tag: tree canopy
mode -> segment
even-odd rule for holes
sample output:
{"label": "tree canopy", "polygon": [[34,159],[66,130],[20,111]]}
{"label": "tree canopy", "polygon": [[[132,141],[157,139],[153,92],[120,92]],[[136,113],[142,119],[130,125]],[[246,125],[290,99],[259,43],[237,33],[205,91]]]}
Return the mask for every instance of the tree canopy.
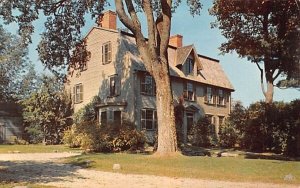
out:
{"label": "tree canopy", "polygon": [[[169,40],[172,14],[175,10],[182,2],[182,0],[154,0],[148,1],[134,0],[115,0],[116,10],[120,20],[133,34],[140,54],[147,71],[153,76],[157,84],[157,97],[156,97],[158,120],[158,153],[164,153],[175,152],[177,148],[174,112],[173,99],[171,89],[167,51]],[[9,1],[5,0],[0,2],[0,16],[6,23],[17,22],[19,25],[21,35],[23,39],[23,43],[27,44],[31,42],[31,35],[34,30],[32,22],[42,16],[46,18],[45,25],[45,32],[42,33],[42,39],[38,47],[40,59],[44,65],[57,75],[61,75],[62,70],[74,62],[79,62],[71,58],[76,57],[76,52],[72,54],[76,48],[83,49],[79,46],[85,41],[81,41],[81,29],[85,24],[85,15],[89,13],[92,17],[101,16],[103,9],[112,1],[100,0],[19,0]],[[186,0],[192,15],[199,14],[202,5],[199,0]],[[148,33],[147,40],[142,32],[142,26],[139,18],[137,12],[143,13],[146,18],[146,25]],[[81,58],[88,58],[78,56]]]}
{"label": "tree canopy", "polygon": [[[273,95],[273,88],[274,82],[279,75],[285,75],[288,79],[293,78],[300,79],[295,75],[300,73],[295,71],[300,65],[299,57],[300,59],[299,48],[300,41],[299,26],[299,17],[300,11],[299,6],[299,2],[294,0],[253,0],[249,1],[239,0],[232,1],[226,0],[215,0],[210,13],[215,16],[217,20],[212,25],[213,27],[217,27],[222,30],[222,34],[228,40],[222,44],[220,48],[223,53],[228,53],[234,51],[236,51],[239,56],[248,58],[251,62],[256,63],[261,73],[262,89],[267,101],[272,101]],[[264,78],[267,82],[267,90],[265,90],[263,82]],[[264,67],[261,66],[262,63]]]}
{"label": "tree canopy", "polygon": [[0,101],[15,101],[27,95],[32,86],[34,79],[35,72],[32,64],[28,61],[27,56],[27,48],[22,45],[21,39],[14,35],[8,32],[0,25],[0,42],[1,40],[0,49]]}

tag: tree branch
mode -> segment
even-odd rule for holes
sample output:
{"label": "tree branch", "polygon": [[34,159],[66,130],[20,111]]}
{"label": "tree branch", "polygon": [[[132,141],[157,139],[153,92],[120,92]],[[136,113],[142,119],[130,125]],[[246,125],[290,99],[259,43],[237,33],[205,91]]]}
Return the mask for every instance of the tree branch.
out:
{"label": "tree branch", "polygon": [[260,70],[261,76],[260,74],[261,80],[261,88],[264,95],[266,98],[266,92],[264,87],[263,78],[263,74],[264,76],[263,72],[265,72],[263,70],[257,62],[256,63],[256,64],[259,70]]}
{"label": "tree branch", "polygon": [[157,46],[156,42],[155,25],[154,21],[152,5],[151,5],[150,1],[142,1],[143,5],[143,9],[145,13],[147,18],[148,34],[148,39],[149,47],[153,49],[150,49],[154,51],[154,49],[155,48],[152,48]]}
{"label": "tree branch", "polygon": [[162,12],[162,20],[163,18],[162,25],[162,30],[160,34],[160,41],[161,39],[160,46],[160,55],[167,55],[167,49],[169,42],[170,33],[171,19],[171,12],[172,0],[161,0]]}
{"label": "tree branch", "polygon": [[[277,74],[273,77],[274,82],[282,72],[282,70],[278,70]],[[273,73],[274,75],[275,70]]]}
{"label": "tree branch", "polygon": [[121,22],[129,29],[134,33],[132,34],[136,34],[136,32],[137,32],[133,22],[132,19],[129,18],[124,9],[124,5],[122,0],[115,0],[116,10],[116,11]]}
{"label": "tree branch", "polygon": [[137,29],[141,30],[141,25],[137,16],[136,13],[135,9],[133,5],[132,0],[125,0],[126,5],[132,21],[133,21],[133,23]]}

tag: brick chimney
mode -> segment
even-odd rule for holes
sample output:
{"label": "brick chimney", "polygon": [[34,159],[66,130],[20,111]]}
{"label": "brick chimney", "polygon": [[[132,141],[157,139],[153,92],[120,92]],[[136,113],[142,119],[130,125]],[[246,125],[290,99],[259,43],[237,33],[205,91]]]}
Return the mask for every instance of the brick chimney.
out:
{"label": "brick chimney", "polygon": [[98,19],[97,23],[99,27],[103,27],[104,28],[116,30],[117,26],[116,23],[117,25],[117,14],[114,12],[110,10],[109,10],[107,11],[106,11],[98,17]]}
{"label": "brick chimney", "polygon": [[178,34],[175,35],[170,37],[169,41],[169,45],[173,46],[179,48],[177,47],[182,47],[182,42],[183,36]]}

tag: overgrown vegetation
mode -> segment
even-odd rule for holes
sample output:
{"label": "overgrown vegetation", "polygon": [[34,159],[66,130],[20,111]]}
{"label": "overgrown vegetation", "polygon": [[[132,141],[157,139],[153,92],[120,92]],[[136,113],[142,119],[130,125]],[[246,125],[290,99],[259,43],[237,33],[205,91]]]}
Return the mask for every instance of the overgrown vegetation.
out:
{"label": "overgrown vegetation", "polygon": [[217,145],[217,138],[215,132],[212,128],[213,127],[209,121],[206,117],[201,117],[197,122],[197,123],[192,126],[188,133],[188,140],[192,145],[197,146],[204,147],[208,147],[212,146]]}
{"label": "overgrown vegetation", "polygon": [[100,126],[96,119],[96,113],[95,107],[100,98],[96,97],[88,104],[76,113],[74,114],[75,120],[73,125],[69,130],[65,131],[63,139],[64,143],[72,147],[80,147],[85,150],[88,150],[98,152],[115,152],[132,150],[143,149],[145,142],[145,137],[143,132],[136,130],[135,125],[129,121],[123,120],[121,125],[110,123]]}
{"label": "overgrown vegetation", "polygon": [[61,143],[64,130],[71,125],[70,117],[72,112],[71,109],[71,101],[69,97],[62,91],[62,85],[57,84],[57,80],[53,77],[43,76],[39,85],[40,89],[35,91],[27,98],[25,98],[20,102],[23,107],[23,114],[25,129],[25,134],[24,138],[30,143],[40,143],[42,142],[46,144],[57,144]]}
{"label": "overgrown vegetation", "polygon": [[253,103],[247,109],[242,107],[239,103],[235,105],[230,117],[227,120],[225,124],[220,131],[220,142],[222,146],[231,147],[238,143],[242,149],[259,152],[264,152],[266,151],[278,153],[282,153],[289,156],[293,156],[300,155],[299,151],[300,133],[300,100],[295,100],[289,103],[277,102],[270,103],[260,102]]}

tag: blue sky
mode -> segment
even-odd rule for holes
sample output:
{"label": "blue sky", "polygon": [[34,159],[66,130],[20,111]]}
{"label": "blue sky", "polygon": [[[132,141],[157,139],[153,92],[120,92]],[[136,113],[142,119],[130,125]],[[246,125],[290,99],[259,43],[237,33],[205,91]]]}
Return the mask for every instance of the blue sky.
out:
{"label": "blue sky", "polygon": [[[183,44],[185,45],[194,44],[199,54],[211,57],[219,60],[224,70],[229,78],[235,89],[232,95],[234,100],[240,100],[246,106],[253,102],[260,100],[264,100],[264,97],[261,91],[260,84],[260,73],[255,64],[253,64],[244,59],[239,58],[236,53],[221,55],[218,47],[227,40],[221,35],[221,31],[217,29],[211,29],[210,24],[215,18],[209,15],[208,10],[212,5],[212,1],[202,0],[203,8],[200,16],[191,17],[187,7],[183,1],[182,6],[176,10],[176,12],[173,16],[171,34],[181,34],[183,37]],[[43,24],[44,20],[43,18],[34,22],[35,31],[32,37],[34,42],[29,47],[29,59],[36,65],[36,69],[40,72],[44,71],[43,67],[39,61],[37,51],[36,52],[37,45],[40,39],[40,34],[44,29]],[[287,102],[300,97],[300,91],[295,89],[281,89],[275,88],[274,95],[274,100]],[[95,26],[95,22],[87,17],[87,21],[86,26],[81,30],[84,36],[94,24]],[[16,33],[18,28],[16,24],[11,24],[5,28],[12,33]],[[118,27],[124,27],[119,21],[118,23]],[[107,9],[114,10],[114,7],[107,7]]]}

